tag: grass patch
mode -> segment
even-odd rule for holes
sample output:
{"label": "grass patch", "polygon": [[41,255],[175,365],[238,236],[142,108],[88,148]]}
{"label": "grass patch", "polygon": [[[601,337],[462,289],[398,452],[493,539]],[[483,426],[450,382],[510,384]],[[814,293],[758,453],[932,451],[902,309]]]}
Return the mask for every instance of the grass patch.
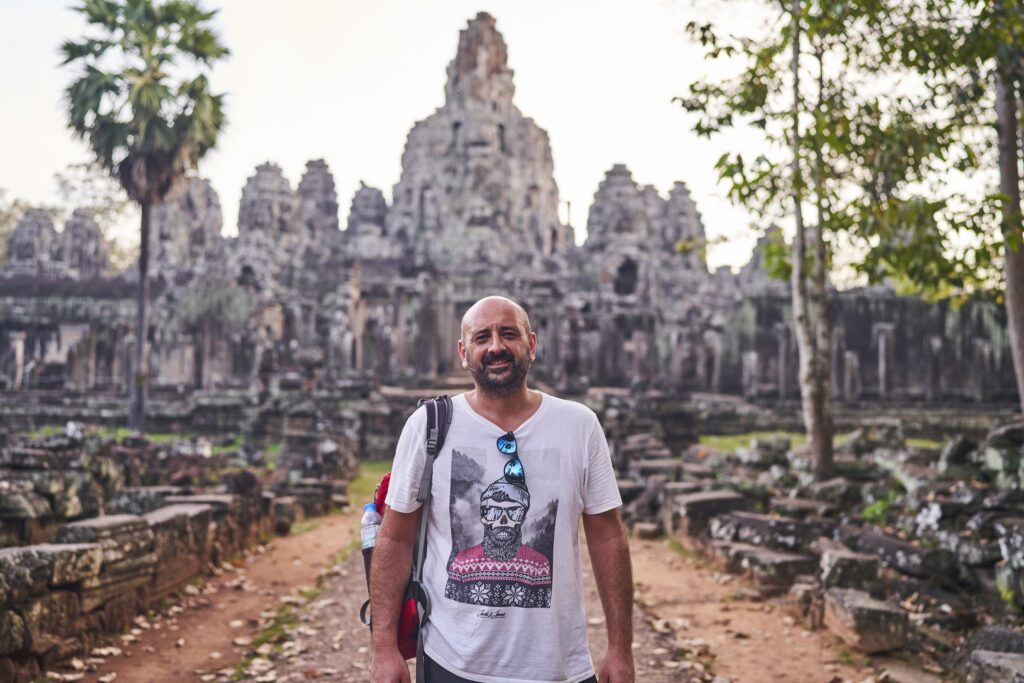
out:
{"label": "grass patch", "polygon": [[237,435],[230,443],[223,445],[211,447],[213,455],[229,453],[236,451],[243,445],[243,438],[241,435]]}
{"label": "grass patch", "polygon": [[855,666],[856,663],[852,654],[848,648],[844,648],[839,652],[839,656],[838,656],[840,663],[846,666]]}
{"label": "grass patch", "polygon": [[323,520],[322,518],[313,518],[309,519],[304,519],[292,525],[290,532],[291,535],[300,535],[314,530],[322,524]]}
{"label": "grass patch", "polygon": [[752,439],[764,439],[782,436],[791,439],[793,448],[806,443],[807,437],[805,433],[777,431],[773,432],[765,431],[731,435],[703,435],[699,437],[699,443],[721,451],[734,452],[738,449],[749,447]]}
{"label": "grass patch", "polygon": [[373,461],[360,461],[357,475],[349,482],[348,493],[350,503],[360,509],[363,504],[372,501],[375,489],[383,476],[392,469],[392,462],[389,460]]}
{"label": "grass patch", "polygon": [[691,561],[699,567],[706,568],[710,566],[709,560],[702,554],[685,546],[681,542],[674,538],[668,536],[666,543],[670,550],[671,550],[685,559]]}
{"label": "grass patch", "polygon": [[923,438],[907,438],[906,441],[907,446],[913,448],[923,450],[940,450],[944,445],[945,441]]}
{"label": "grass patch", "polygon": [[889,524],[892,508],[896,505],[900,498],[899,492],[895,491],[889,491],[885,498],[876,501],[867,506],[860,514],[860,518],[864,521],[879,526],[885,526]]}

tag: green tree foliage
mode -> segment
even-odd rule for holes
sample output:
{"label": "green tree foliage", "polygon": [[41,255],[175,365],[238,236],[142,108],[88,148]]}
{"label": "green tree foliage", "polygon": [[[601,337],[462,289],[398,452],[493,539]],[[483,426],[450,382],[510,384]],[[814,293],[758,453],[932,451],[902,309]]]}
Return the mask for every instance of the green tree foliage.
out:
{"label": "green tree foliage", "polygon": [[75,135],[89,143],[98,164],[118,180],[129,198],[140,206],[139,290],[130,414],[132,428],[144,430],[146,375],[149,231],[152,206],[162,201],[174,186],[213,147],[224,124],[223,96],[211,93],[207,72],[214,62],[229,54],[209,24],[215,13],[204,11],[188,0],[86,0],[75,9],[87,20],[91,36],[62,44],[64,63],[78,69],[66,93],[69,125]]}

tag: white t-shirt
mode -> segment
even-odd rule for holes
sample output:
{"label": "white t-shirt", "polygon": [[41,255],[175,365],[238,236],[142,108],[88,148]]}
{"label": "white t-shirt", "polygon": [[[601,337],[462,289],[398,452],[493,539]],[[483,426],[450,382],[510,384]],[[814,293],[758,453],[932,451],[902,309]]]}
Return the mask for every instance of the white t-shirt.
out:
{"label": "white t-shirt", "polygon": [[[515,431],[519,461],[498,451],[496,441],[506,432],[471,409],[463,394],[454,398],[453,423],[435,463],[428,521],[424,584],[433,608],[424,634],[424,651],[442,667],[462,677],[483,683],[580,682],[594,674],[587,638],[578,529],[581,513],[598,514],[622,505],[605,437],[595,414],[583,405],[543,394],[539,409]],[[416,499],[425,459],[426,412],[422,407],[409,418],[398,442],[386,504],[405,514],[420,507]]]}

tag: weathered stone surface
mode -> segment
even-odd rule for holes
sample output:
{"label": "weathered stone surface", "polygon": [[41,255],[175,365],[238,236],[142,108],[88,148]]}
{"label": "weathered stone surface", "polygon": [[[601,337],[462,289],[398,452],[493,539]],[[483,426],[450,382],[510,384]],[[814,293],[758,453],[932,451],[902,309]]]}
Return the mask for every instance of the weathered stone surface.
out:
{"label": "weathered stone surface", "polygon": [[824,625],[848,644],[866,653],[870,654],[897,649],[904,646],[908,640],[909,624],[907,614],[899,608],[874,599],[862,591],[840,588],[829,588],[825,594]]}
{"label": "weathered stone surface", "polygon": [[1024,632],[1012,629],[1003,625],[986,625],[974,631],[967,638],[952,654],[944,663],[946,667],[952,670],[962,671],[968,664],[972,653],[978,651],[1000,652],[1024,655]]}
{"label": "weathered stone surface", "polygon": [[704,533],[711,518],[718,514],[747,508],[747,501],[743,495],[733,491],[707,491],[676,496],[670,503],[671,524],[666,527],[666,531],[679,533],[689,537],[698,537]]}
{"label": "weathered stone surface", "polygon": [[55,244],[54,262],[59,262],[67,275],[75,279],[91,279],[101,277],[109,267],[109,249],[102,231],[95,219],[92,211],[85,209],[75,209]]}
{"label": "weathered stone surface", "polygon": [[25,648],[26,640],[26,633],[24,619],[16,612],[9,610],[0,612],[0,656],[5,656],[21,652]]}
{"label": "weathered stone surface", "polygon": [[865,529],[854,535],[851,539],[854,549],[860,552],[876,555],[881,559],[882,564],[912,576],[926,578],[935,578],[946,582],[955,581],[956,572],[955,559],[951,552],[941,549],[930,549],[869,529]]}
{"label": "weathered stone surface", "polygon": [[977,443],[972,439],[964,435],[957,435],[945,443],[941,451],[937,468],[940,473],[944,473],[948,472],[953,468],[969,465],[969,456],[977,447]]}
{"label": "weathered stone surface", "polygon": [[131,515],[107,515],[63,525],[58,531],[57,543],[99,543],[103,549],[103,566],[112,567],[122,560],[151,552],[153,547],[153,534],[144,519]]}
{"label": "weathered stone surface", "polygon": [[20,487],[11,486],[9,482],[0,482],[0,518],[9,519],[40,519],[52,516],[52,510],[48,501],[43,497],[33,491]]}
{"label": "weathered stone surface", "polygon": [[31,546],[31,549],[52,566],[52,572],[50,584],[56,586],[74,583],[96,577],[101,569],[103,557],[102,547],[98,544],[72,544],[42,544]]}
{"label": "weathered stone surface", "polygon": [[878,580],[880,562],[878,557],[843,549],[829,548],[822,553],[820,559],[820,578],[823,588],[849,588],[861,590],[866,590]]}
{"label": "weathered stone surface", "polygon": [[165,497],[185,494],[185,490],[181,487],[169,486],[147,486],[143,487],[126,487],[115,492],[105,506],[107,514],[143,515],[166,505]]}
{"label": "weathered stone surface", "polygon": [[965,680],[969,683],[1024,683],[1024,654],[1020,654],[979,650],[971,653],[970,661],[967,667]]}
{"label": "weathered stone surface", "polygon": [[736,451],[736,455],[743,464],[761,468],[767,468],[773,465],[788,465],[788,454],[792,446],[791,439],[781,436],[762,438],[752,440],[749,448],[741,448]]}
{"label": "weathered stone surface", "polygon": [[825,501],[797,498],[771,498],[769,505],[771,511],[781,515],[801,519],[809,516],[826,517],[832,517],[838,512],[835,505]]}
{"label": "weathered stone surface", "polygon": [[993,524],[999,536],[998,540],[1003,558],[1013,569],[1024,569],[1024,517],[1001,518]]}
{"label": "weathered stone surface", "polygon": [[766,593],[779,593],[787,591],[799,576],[815,572],[819,560],[812,556],[783,552],[755,546],[751,546],[752,550],[744,552],[740,561],[740,568],[750,573],[758,589]]}
{"label": "weathered stone surface", "polygon": [[80,609],[78,595],[69,591],[54,591],[34,599],[18,609],[24,621],[26,636],[26,648],[35,655],[46,655],[57,649],[57,655],[73,652],[80,643],[76,635],[76,621],[80,614]]}
{"label": "weathered stone surface", "polygon": [[710,521],[709,533],[712,538],[735,541],[786,550],[798,550],[806,547],[819,536],[830,536],[835,524],[822,521],[814,522],[747,512],[737,511],[716,516]]}
{"label": "weathered stone surface", "polygon": [[657,459],[642,459],[631,461],[630,470],[633,475],[641,480],[644,480],[652,476],[664,476],[668,482],[676,482],[680,480],[683,474],[683,462],[681,459],[669,458],[661,458]]}
{"label": "weathered stone surface", "polygon": [[146,514],[144,518],[153,530],[156,552],[156,563],[148,599],[155,600],[174,591],[199,574],[209,559],[209,531],[213,516],[213,510],[209,505],[189,504],[172,504]]}
{"label": "weathered stone surface", "polygon": [[41,594],[51,579],[53,568],[48,556],[36,552],[32,546],[0,549],[0,575],[4,580],[0,587],[0,595],[6,598],[0,605],[17,605],[31,596]]}

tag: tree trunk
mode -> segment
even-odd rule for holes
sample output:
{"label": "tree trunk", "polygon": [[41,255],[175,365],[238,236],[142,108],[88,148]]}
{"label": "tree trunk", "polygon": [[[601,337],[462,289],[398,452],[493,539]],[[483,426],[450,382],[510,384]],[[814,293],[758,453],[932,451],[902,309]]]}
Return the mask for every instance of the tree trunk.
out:
{"label": "tree trunk", "polygon": [[[832,324],[829,312],[828,289],[828,263],[825,239],[825,168],[821,140],[815,139],[815,191],[817,215],[813,236],[815,255],[811,297],[815,307],[816,345],[814,356],[816,395],[814,408],[815,416],[814,429],[808,428],[811,446],[814,457],[814,478],[819,481],[831,478],[834,472],[832,436],[833,429],[831,371],[832,339]],[[823,111],[824,74],[822,53],[818,52],[818,92],[817,113]],[[816,136],[820,130],[816,118]]]}
{"label": "tree trunk", "polygon": [[1004,196],[1003,211],[1005,302],[1008,320],[1009,336],[1017,388],[1021,407],[1024,412],[1024,246],[1022,240],[1021,203],[1018,145],[1017,103],[1014,80],[998,70],[995,83],[1000,185],[1000,192]]}
{"label": "tree trunk", "polygon": [[800,164],[800,113],[801,107],[799,67],[800,63],[801,11],[801,0],[791,0],[792,26],[792,76],[793,82],[792,129],[792,175],[795,234],[792,246],[791,295],[793,320],[799,360],[798,376],[801,396],[802,416],[812,450],[815,479],[825,477],[831,465],[831,444],[822,421],[823,407],[817,347],[811,319],[807,291],[806,255],[807,251],[805,227],[802,210],[803,182]]}
{"label": "tree trunk", "polygon": [[145,408],[148,373],[147,351],[149,284],[148,274],[150,221],[151,217],[151,203],[145,200],[141,205],[141,221],[139,265],[139,280],[137,294],[136,324],[129,412],[130,428],[140,434],[145,433]]}

